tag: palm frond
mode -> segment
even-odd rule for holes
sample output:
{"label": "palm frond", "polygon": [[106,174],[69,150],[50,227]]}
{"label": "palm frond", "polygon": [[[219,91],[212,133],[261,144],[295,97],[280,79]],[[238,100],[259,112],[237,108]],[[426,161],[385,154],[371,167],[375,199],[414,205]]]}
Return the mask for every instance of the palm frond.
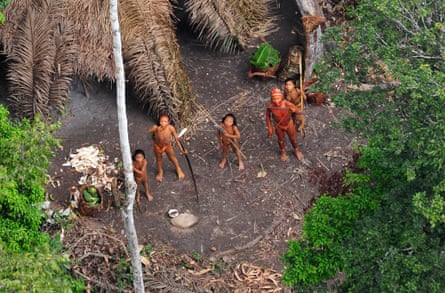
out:
{"label": "palm frond", "polygon": [[179,47],[176,40],[173,19],[173,7],[169,1],[156,2],[151,0],[128,0],[123,2],[120,10],[124,60],[129,79],[132,83],[139,100],[147,111],[153,118],[158,119],[161,114],[168,114],[175,124],[183,123],[190,114],[189,100],[194,96],[190,87],[190,83],[183,68],[179,55]]}
{"label": "palm frond", "polygon": [[111,25],[109,19],[109,5],[108,1],[98,0],[91,0],[87,1],[79,0],[71,0],[66,2],[65,17],[69,22],[73,24],[73,32],[79,51],[75,59],[74,66],[74,73],[79,75],[82,78],[87,78],[94,75],[100,81],[108,79],[114,80],[115,76],[115,66],[112,57],[112,40]]}
{"label": "palm frond", "polygon": [[13,43],[13,50],[8,54],[10,63],[8,75],[7,77],[10,83],[10,95],[8,98],[11,103],[14,110],[23,116],[32,117],[36,114],[46,117],[48,113],[48,98],[52,75],[54,71],[54,65],[55,47],[53,41],[50,21],[44,9],[38,10],[31,6],[26,11],[15,32]]}
{"label": "palm frond", "polygon": [[3,13],[6,20],[4,24],[0,24],[0,41],[6,54],[10,53],[13,47],[14,38],[17,27],[17,25],[21,20],[30,6],[33,6],[33,0],[12,0],[8,6],[4,9]]}
{"label": "palm frond", "polygon": [[[5,11],[8,21],[6,26],[0,27],[0,40],[10,60],[9,77],[14,94],[10,98],[14,105],[27,104],[26,110],[27,116],[34,112],[46,113],[53,109],[62,110],[69,97],[69,86],[72,75],[78,75],[83,81],[93,77],[101,81],[107,79],[113,81],[115,71],[112,52],[112,38],[107,1],[99,0],[84,1],[80,0],[52,0],[49,7],[44,0],[13,0]],[[123,52],[129,79],[134,85],[138,98],[153,117],[157,119],[162,113],[167,113],[176,124],[183,123],[191,117],[192,101],[195,97],[181,61],[175,30],[172,1],[138,0],[121,0],[119,8],[124,48]],[[22,30],[29,30],[29,35],[34,24],[23,25],[20,17],[27,15],[32,7],[36,11],[43,11],[41,21],[46,20],[46,40],[53,43],[50,50],[38,49],[45,54],[45,62],[33,63],[35,52],[29,49],[31,45],[38,46]],[[41,83],[38,79],[46,72],[45,82]],[[31,104],[30,97],[34,97],[38,103]]]}
{"label": "palm frond", "polygon": [[185,9],[189,17],[189,21],[193,28],[197,34],[198,39],[211,49],[224,53],[230,54],[234,53],[238,45],[244,44],[243,36],[239,35],[236,21],[237,17],[237,13],[229,2],[225,0],[220,1],[208,0],[189,0],[185,2]]}
{"label": "palm frond", "polygon": [[208,47],[216,51],[227,54],[232,54],[238,49],[245,49],[249,44],[253,38],[260,38],[266,36],[274,31],[276,18],[272,16],[271,9],[271,0],[187,0],[185,3],[186,12],[188,13],[190,22],[199,39]]}
{"label": "palm frond", "polygon": [[63,111],[70,98],[70,85],[72,80],[73,70],[73,64],[79,48],[74,40],[73,28],[72,23],[61,19],[56,23],[60,24],[54,34],[54,37],[56,49],[56,53],[54,63],[55,72],[52,78],[53,82],[52,82],[49,94],[49,104],[52,109],[61,112]]}
{"label": "palm frond", "polygon": [[272,6],[277,4],[275,0],[228,0],[236,9],[242,16],[242,20],[239,25],[241,34],[246,36],[246,39],[263,38],[270,34],[274,32],[278,29],[277,24],[276,26],[277,19],[274,15]]}

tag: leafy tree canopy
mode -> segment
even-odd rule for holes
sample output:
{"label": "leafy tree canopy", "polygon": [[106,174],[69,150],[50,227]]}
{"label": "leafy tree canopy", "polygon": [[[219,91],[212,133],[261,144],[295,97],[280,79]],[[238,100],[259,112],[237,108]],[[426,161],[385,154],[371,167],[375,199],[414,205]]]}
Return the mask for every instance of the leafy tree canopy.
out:
{"label": "leafy tree canopy", "polygon": [[[304,239],[296,244],[291,242],[288,252],[282,257],[287,267],[284,276],[285,283],[305,288],[318,285],[323,281],[336,276],[341,270],[347,276],[342,285],[345,290],[353,292],[443,292],[445,288],[445,274],[442,268],[445,263],[445,257],[443,253],[445,221],[445,119],[443,108],[445,101],[445,1],[416,1],[362,0],[349,13],[350,19],[341,26],[328,29],[325,35],[327,50],[326,58],[316,68],[320,81],[319,90],[330,93],[334,102],[339,106],[350,110],[351,116],[344,119],[344,127],[367,139],[368,144],[360,148],[361,158],[357,165],[367,172],[359,176],[349,174],[346,181],[354,185],[355,189],[349,194],[330,199],[330,205],[323,204],[328,200],[321,197],[305,218]],[[301,264],[304,255],[309,256]]]}
{"label": "leafy tree canopy", "polygon": [[48,166],[53,155],[52,149],[60,144],[51,134],[59,125],[47,125],[37,118],[32,122],[27,120],[17,121],[11,121],[7,109],[0,104],[0,284],[1,292],[83,292],[84,284],[70,276],[68,270],[70,263],[68,255],[61,254],[61,244],[55,239],[50,240],[48,235],[39,231],[43,218],[39,203],[45,200],[45,183]]}
{"label": "leafy tree canopy", "polygon": [[26,119],[16,123],[9,120],[9,113],[4,107],[0,105],[0,195],[0,237],[10,249],[29,249],[46,237],[38,231],[42,220],[42,214],[38,204],[45,200],[45,186],[47,170],[53,155],[52,149],[59,144],[52,134],[57,125],[49,126],[38,119],[32,122]]}

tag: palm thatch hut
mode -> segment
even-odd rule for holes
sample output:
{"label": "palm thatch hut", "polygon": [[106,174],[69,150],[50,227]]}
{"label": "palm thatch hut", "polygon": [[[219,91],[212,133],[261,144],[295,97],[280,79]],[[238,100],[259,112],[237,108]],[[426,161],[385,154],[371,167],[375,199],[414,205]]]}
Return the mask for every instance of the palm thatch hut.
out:
{"label": "palm thatch hut", "polygon": [[[112,37],[109,19],[109,2],[105,0],[12,0],[10,4],[4,11],[6,23],[0,26],[0,44],[7,61],[7,77],[9,92],[8,99],[14,112],[20,117],[32,117],[37,114],[47,118],[55,111],[62,112],[70,98],[70,86],[73,76],[78,76],[82,81],[93,77],[99,81],[115,81],[115,71],[112,50]],[[168,114],[174,123],[183,124],[191,117],[193,101],[195,97],[181,60],[176,34],[173,2],[165,0],[119,0],[119,12],[126,76],[144,109],[156,120],[161,114]],[[184,2],[191,24],[199,34],[199,38],[211,48],[220,52],[231,53],[244,48],[252,38],[263,37],[272,32],[273,18],[269,17],[271,0],[190,0]]]}
{"label": "palm thatch hut", "polygon": [[224,53],[232,54],[239,49],[245,49],[254,38],[263,38],[276,30],[275,23],[277,19],[272,14],[272,4],[276,5],[276,1],[264,0],[227,0],[223,1],[207,0],[191,0],[185,2],[185,8],[192,26],[193,30],[197,33],[198,39],[211,49]]}

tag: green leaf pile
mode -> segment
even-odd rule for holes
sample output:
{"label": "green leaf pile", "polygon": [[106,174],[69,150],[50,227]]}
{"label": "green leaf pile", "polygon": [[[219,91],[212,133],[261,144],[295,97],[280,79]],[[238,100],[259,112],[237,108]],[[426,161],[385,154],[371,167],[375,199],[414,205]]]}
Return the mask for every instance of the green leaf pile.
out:
{"label": "green leaf pile", "polygon": [[280,55],[279,52],[268,43],[264,43],[260,45],[260,46],[255,52],[251,54],[250,60],[250,64],[259,68],[263,71],[265,71],[269,68],[274,66],[280,63],[281,61]]}

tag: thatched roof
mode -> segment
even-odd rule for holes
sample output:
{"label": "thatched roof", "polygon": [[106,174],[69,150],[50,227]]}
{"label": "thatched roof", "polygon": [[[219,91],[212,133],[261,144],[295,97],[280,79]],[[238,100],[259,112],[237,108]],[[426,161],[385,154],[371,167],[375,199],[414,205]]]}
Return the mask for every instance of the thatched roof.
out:
{"label": "thatched roof", "polygon": [[[111,26],[109,22],[109,2],[99,0],[86,1],[70,0],[13,0],[5,11],[6,23],[0,27],[0,36],[8,61],[8,77],[10,92],[9,99],[22,116],[32,116],[37,113],[47,116],[53,108],[62,110],[69,97],[69,86],[73,73],[83,79],[94,77],[100,80],[115,80],[112,50],[112,41]],[[127,0],[120,3],[120,14],[123,43],[123,52],[127,75],[137,94],[139,99],[154,119],[162,113],[168,113],[174,122],[179,122],[187,116],[188,102],[194,95],[189,85],[190,83],[181,64],[172,16],[173,9],[168,1],[163,2],[139,0]]]}
{"label": "thatched roof", "polygon": [[[115,81],[114,69],[111,26],[109,22],[109,2],[105,0],[12,0],[10,4],[4,11],[6,23],[0,26],[0,41],[8,60],[9,99],[19,115],[31,117],[37,113],[46,117],[54,110],[62,111],[69,98],[69,86],[73,75],[77,75],[82,79],[93,77],[102,80]],[[122,0],[119,4],[119,13],[123,43],[123,53],[126,75],[143,106],[153,118],[157,118],[162,114],[167,114],[177,123],[186,121],[191,115],[191,101],[195,98],[181,61],[176,36],[172,5],[170,1],[146,0]],[[188,0],[186,4],[191,15],[200,10],[200,16],[194,16],[192,21],[202,32],[203,39],[210,47],[218,49],[229,48],[230,53],[236,47],[241,48],[248,43],[249,38],[259,37],[269,33],[272,26],[272,19],[265,16],[268,12],[267,4],[272,0],[224,0],[216,1]],[[222,6],[216,12],[197,8],[195,3],[216,4]],[[226,27],[214,28],[213,23],[227,23]],[[215,30],[221,30],[221,34]]]}
{"label": "thatched roof", "polygon": [[[173,19],[173,8],[169,1],[139,0],[141,1],[123,1],[120,12],[124,60],[129,78],[133,83],[140,102],[147,108],[149,112],[166,113],[175,121],[184,121],[188,112],[189,100],[193,98],[190,87],[190,83],[181,62]],[[141,66],[141,64],[149,64],[149,66]]]}
{"label": "thatched roof", "polygon": [[226,0],[222,1],[206,0],[185,1],[186,10],[189,15],[190,22],[193,28],[197,33],[199,39],[203,42],[210,48],[221,52],[230,54],[234,52],[238,49],[245,49],[253,38],[262,38],[272,33],[275,29],[276,18],[272,16],[271,6],[277,2],[273,0]]}

